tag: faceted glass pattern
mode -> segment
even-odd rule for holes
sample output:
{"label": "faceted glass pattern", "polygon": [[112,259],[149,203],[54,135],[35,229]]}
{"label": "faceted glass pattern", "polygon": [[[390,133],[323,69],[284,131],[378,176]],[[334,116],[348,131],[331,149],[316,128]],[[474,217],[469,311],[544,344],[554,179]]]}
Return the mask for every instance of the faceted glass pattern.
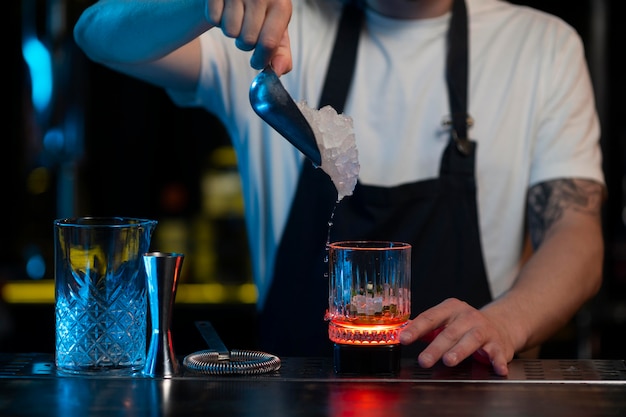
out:
{"label": "faceted glass pattern", "polygon": [[61,295],[57,301],[56,314],[56,335],[57,367],[68,372],[88,373],[106,371],[112,372],[133,373],[141,370],[144,364],[146,355],[146,317],[147,307],[145,286],[139,286],[132,280],[110,290],[110,294],[100,294],[97,288],[91,286],[88,290],[89,296],[85,299],[78,294],[70,292],[67,296]]}
{"label": "faceted glass pattern", "polygon": [[411,284],[411,245],[401,242],[373,241],[348,241],[329,244],[329,305],[325,318],[329,322],[329,337],[331,341],[341,344],[399,344],[398,334],[401,328],[405,326],[410,316]]}
{"label": "faceted glass pattern", "polygon": [[149,251],[150,238],[157,221],[125,218],[78,218],[55,221],[55,304],[56,338],[55,363],[59,373],[92,375],[90,374],[130,375],[142,371],[146,358],[147,318],[147,288],[143,254]]}

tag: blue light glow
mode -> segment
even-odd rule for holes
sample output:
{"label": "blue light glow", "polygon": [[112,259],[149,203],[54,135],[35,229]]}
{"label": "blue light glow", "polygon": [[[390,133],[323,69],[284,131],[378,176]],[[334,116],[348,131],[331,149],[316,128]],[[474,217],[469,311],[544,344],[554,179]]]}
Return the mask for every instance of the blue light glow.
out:
{"label": "blue light glow", "polygon": [[52,66],[52,59],[49,51],[39,40],[34,37],[30,37],[24,40],[22,47],[22,53],[30,73],[32,85],[32,100],[34,108],[40,113],[46,110],[50,103],[52,98],[53,85]]}
{"label": "blue light glow", "polygon": [[44,136],[43,143],[45,148],[50,151],[55,152],[63,151],[65,139],[63,132],[59,128],[54,128],[47,131]]}
{"label": "blue light glow", "polygon": [[44,277],[46,268],[45,261],[40,254],[34,254],[27,259],[26,267],[26,271],[29,278],[34,279],[41,279]]}

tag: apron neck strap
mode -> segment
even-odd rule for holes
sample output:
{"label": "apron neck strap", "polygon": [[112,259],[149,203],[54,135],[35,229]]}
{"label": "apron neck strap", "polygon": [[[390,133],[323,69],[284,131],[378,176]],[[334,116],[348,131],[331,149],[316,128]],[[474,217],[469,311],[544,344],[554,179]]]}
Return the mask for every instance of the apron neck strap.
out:
{"label": "apron neck strap", "polygon": [[364,15],[362,9],[352,1],[345,5],[340,20],[331,57],[329,63],[323,88],[318,108],[321,108],[327,105],[331,105],[339,114],[343,112],[349,89],[350,88],[355,68],[358,45]]}
{"label": "apron neck strap", "polygon": [[467,110],[468,106],[468,84],[469,40],[468,19],[465,0],[454,0],[451,14],[450,25],[447,36],[446,79],[451,113],[450,118],[452,137],[455,142],[459,151],[466,155],[470,152],[468,134],[468,129],[472,124],[472,120]]}
{"label": "apron neck strap", "polygon": [[[467,132],[473,121],[467,112],[469,47],[468,20],[465,0],[454,0],[451,13],[450,25],[447,37],[446,77],[451,115],[450,119],[452,139],[456,142],[458,150],[466,155],[471,151]],[[354,1],[350,1],[344,6],[334,43],[318,108],[329,104],[338,112],[342,114],[354,74],[359,40],[364,18],[363,9]]]}

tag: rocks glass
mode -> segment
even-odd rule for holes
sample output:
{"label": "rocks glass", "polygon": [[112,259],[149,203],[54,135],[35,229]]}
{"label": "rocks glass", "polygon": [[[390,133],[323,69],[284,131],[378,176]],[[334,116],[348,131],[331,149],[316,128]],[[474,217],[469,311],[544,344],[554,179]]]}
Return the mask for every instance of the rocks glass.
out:
{"label": "rocks glass", "polygon": [[326,318],[329,322],[329,338],[334,344],[335,372],[345,374],[394,374],[399,370],[400,356],[399,332],[407,324],[411,311],[411,245],[401,242],[379,241],[346,241],[329,244],[329,307]]}

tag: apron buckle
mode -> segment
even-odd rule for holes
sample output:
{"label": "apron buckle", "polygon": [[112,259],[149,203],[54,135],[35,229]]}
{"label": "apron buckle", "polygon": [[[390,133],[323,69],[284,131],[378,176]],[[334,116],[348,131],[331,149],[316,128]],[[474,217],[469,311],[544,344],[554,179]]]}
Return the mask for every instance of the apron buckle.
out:
{"label": "apron buckle", "polygon": [[[442,122],[443,127],[449,127],[451,132],[452,138],[456,145],[458,151],[467,156],[472,152],[472,143],[470,139],[466,137],[459,137],[457,131],[454,127],[454,120],[450,117],[446,117]],[[465,123],[468,131],[474,124],[474,119],[468,114],[466,114]]]}
{"label": "apron buckle", "polygon": [[451,129],[451,134],[454,141],[456,145],[457,150],[466,156],[470,155],[472,151],[472,141],[466,137],[462,138],[458,137],[456,129]]}

